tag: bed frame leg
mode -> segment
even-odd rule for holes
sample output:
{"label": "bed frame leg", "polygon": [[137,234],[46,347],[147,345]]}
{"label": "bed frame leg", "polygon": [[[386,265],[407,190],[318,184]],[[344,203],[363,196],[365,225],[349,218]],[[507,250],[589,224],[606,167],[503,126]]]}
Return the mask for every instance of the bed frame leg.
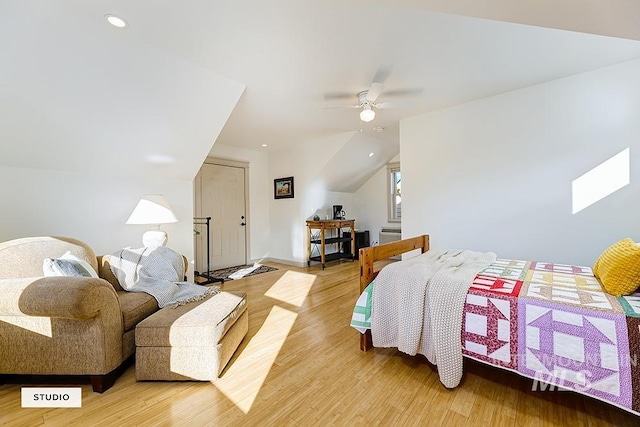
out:
{"label": "bed frame leg", "polygon": [[372,342],[371,330],[367,330],[365,333],[360,335],[360,347],[361,351],[367,351],[373,347]]}

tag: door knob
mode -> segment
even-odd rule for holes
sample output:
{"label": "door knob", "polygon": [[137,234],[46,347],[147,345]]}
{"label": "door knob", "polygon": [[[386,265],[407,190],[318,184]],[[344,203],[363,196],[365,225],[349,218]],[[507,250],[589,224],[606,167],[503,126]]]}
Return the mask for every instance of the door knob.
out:
{"label": "door knob", "polygon": [[243,222],[239,225],[244,226],[247,224],[244,222]]}

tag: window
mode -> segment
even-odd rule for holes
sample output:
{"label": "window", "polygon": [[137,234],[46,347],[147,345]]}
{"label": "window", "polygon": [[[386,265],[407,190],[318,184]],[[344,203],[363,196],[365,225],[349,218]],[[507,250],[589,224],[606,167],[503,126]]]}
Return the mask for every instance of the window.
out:
{"label": "window", "polygon": [[400,164],[396,162],[397,163],[391,163],[387,165],[388,177],[388,190],[387,194],[388,202],[388,222],[401,222],[401,177]]}

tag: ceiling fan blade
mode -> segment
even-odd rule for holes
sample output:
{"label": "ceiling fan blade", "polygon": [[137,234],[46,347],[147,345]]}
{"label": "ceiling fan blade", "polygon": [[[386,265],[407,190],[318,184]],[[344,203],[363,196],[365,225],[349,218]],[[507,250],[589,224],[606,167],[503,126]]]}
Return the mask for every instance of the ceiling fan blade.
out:
{"label": "ceiling fan blade", "polygon": [[331,105],[327,106],[324,106],[321,108],[326,109],[350,109],[361,108],[361,106],[359,105]]}
{"label": "ceiling fan blade", "polygon": [[384,85],[380,83],[375,82],[373,83],[372,83],[367,93],[366,100],[372,103],[376,101],[376,100],[380,95],[384,89]]}
{"label": "ceiling fan blade", "polygon": [[386,66],[379,67],[372,81],[373,83],[377,83],[384,84],[385,82],[388,78],[391,73],[391,66],[388,65]]}
{"label": "ceiling fan blade", "polygon": [[328,93],[324,94],[324,99],[329,100],[352,99],[354,98],[354,93],[337,92],[333,92],[335,93]]}

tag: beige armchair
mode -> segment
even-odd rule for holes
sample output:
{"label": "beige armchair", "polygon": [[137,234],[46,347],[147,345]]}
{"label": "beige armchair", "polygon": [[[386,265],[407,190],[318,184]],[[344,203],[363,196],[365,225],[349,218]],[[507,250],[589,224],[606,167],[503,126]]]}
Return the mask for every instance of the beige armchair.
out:
{"label": "beige armchair", "polygon": [[[32,237],[0,243],[0,382],[20,383],[33,381],[54,383],[72,380],[90,381],[95,392],[105,392],[132,361],[135,350],[135,325],[159,309],[155,298],[143,293],[131,293],[123,291],[110,271],[109,256],[97,257],[91,248],[81,241],[64,237]],[[68,252],[86,261],[98,272],[100,278],[80,277],[43,277],[43,262],[45,258],[58,258]]]}

